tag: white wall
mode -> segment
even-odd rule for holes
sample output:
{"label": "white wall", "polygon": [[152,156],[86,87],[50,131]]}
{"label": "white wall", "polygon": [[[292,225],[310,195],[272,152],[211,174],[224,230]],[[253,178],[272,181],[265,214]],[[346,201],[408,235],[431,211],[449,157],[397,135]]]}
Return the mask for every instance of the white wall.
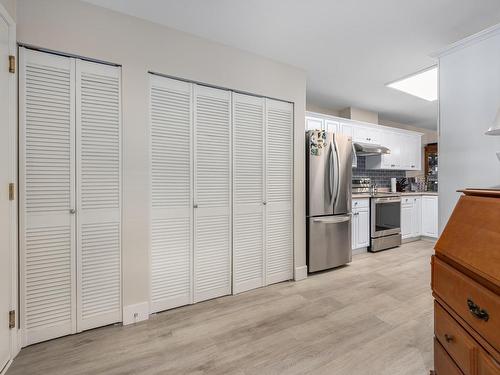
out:
{"label": "white wall", "polygon": [[122,64],[123,100],[123,155],[124,159],[123,190],[123,297],[125,306],[149,301],[149,280],[150,214],[148,130],[148,70],[289,101],[295,102],[294,213],[294,225],[295,267],[305,266],[305,238],[304,129],[306,78],[304,71],[249,53],[205,40],[185,33],[74,0],[19,0],[17,6],[18,41],[49,49]]}
{"label": "white wall", "polygon": [[489,187],[500,184],[500,163],[497,159],[495,153],[500,150],[500,137],[487,136],[483,134],[491,124],[500,105],[500,27],[490,33],[487,39],[480,38],[475,41],[471,41],[464,46],[459,46],[447,51],[439,57],[439,109],[440,113],[439,134],[439,227],[441,232],[459,196],[457,189],[480,187]]}
{"label": "white wall", "polygon": [[2,4],[10,16],[15,20],[16,18],[16,0],[0,0],[0,4]]}

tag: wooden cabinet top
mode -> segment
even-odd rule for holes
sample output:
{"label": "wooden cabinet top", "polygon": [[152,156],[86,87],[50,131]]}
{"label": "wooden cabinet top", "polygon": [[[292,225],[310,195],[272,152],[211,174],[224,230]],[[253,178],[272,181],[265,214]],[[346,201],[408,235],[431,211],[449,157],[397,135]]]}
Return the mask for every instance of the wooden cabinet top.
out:
{"label": "wooden cabinet top", "polygon": [[461,266],[466,270],[478,276],[480,280],[486,282],[497,294],[500,289],[500,190],[491,190],[469,189],[461,192],[465,194],[461,196],[441,236],[435,245],[436,255],[444,260],[448,260]]}

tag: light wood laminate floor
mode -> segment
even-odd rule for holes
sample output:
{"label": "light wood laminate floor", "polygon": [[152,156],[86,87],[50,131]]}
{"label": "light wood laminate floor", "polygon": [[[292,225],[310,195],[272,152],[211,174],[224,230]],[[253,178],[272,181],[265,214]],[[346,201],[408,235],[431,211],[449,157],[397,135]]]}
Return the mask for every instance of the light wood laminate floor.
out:
{"label": "light wood laminate floor", "polygon": [[427,374],[432,365],[433,305],[430,288],[430,258],[433,242],[419,241],[376,254],[361,254],[354,257],[350,265],[331,271],[314,275],[303,281],[283,283],[233,296],[225,297],[157,314],[147,321],[126,327],[110,326],[27,347],[20,352],[7,375],[51,374],[260,374],[326,374],[330,375]]}

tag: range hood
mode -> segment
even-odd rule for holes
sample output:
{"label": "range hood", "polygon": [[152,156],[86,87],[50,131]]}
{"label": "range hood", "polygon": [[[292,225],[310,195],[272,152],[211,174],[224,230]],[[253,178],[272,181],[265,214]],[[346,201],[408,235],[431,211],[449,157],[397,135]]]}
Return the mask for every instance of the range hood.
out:
{"label": "range hood", "polygon": [[390,149],[384,146],[376,144],[363,143],[359,142],[355,142],[354,145],[355,151],[357,156],[375,156],[385,154],[390,154]]}

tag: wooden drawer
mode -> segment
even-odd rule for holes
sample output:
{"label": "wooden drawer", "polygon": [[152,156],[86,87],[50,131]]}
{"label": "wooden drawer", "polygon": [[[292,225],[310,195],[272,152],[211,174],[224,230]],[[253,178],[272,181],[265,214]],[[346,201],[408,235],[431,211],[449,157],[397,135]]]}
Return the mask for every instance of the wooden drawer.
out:
{"label": "wooden drawer", "polygon": [[480,353],[479,351],[478,362],[478,369],[477,374],[480,375],[499,375],[500,373],[500,364],[497,362],[490,356],[486,353],[482,351]]}
{"label": "wooden drawer", "polygon": [[462,318],[494,348],[498,351],[500,348],[500,297],[465,275],[433,256],[432,261],[432,288],[436,295],[440,298]]}
{"label": "wooden drawer", "polygon": [[434,370],[435,368],[434,374],[437,375],[463,375],[463,374],[445,350],[435,338],[434,341]]}
{"label": "wooden drawer", "polygon": [[460,368],[465,375],[474,375],[475,360],[478,350],[478,346],[471,336],[452,317],[435,301],[434,304],[434,325],[435,335],[438,340]]}

